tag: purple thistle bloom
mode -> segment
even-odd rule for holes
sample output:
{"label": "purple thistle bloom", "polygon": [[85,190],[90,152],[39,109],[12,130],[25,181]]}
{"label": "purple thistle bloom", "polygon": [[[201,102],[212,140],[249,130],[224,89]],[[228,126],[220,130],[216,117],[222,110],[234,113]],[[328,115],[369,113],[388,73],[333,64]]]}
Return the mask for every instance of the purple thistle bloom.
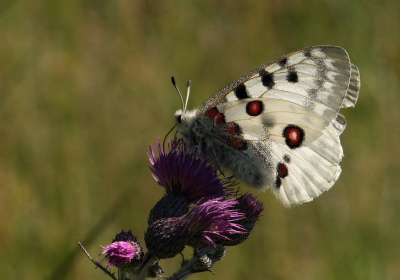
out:
{"label": "purple thistle bloom", "polygon": [[235,222],[244,218],[244,214],[236,210],[234,207],[237,203],[235,199],[224,200],[219,198],[204,202],[200,201],[194,206],[190,212],[180,217],[170,218],[165,218],[155,221],[147,230],[145,234],[145,239],[146,245],[150,253],[160,259],[173,257],[182,251],[186,244],[196,248],[198,245],[215,246],[219,240],[229,239],[229,236],[233,234],[241,234],[245,233],[244,228]]}
{"label": "purple thistle bloom", "polygon": [[[247,194],[242,195],[237,199],[238,203],[236,208],[238,209],[246,215],[246,219],[254,220],[254,224],[258,220],[261,213],[264,210],[263,203],[259,201],[257,201],[257,198],[253,195],[249,193],[245,193]],[[244,221],[246,222],[242,224],[245,225],[247,221]]]}
{"label": "purple thistle bloom", "polygon": [[222,199],[218,198],[216,199],[209,200],[203,203],[201,202],[197,203],[190,212],[183,217],[182,222],[185,223],[185,227],[191,236],[188,245],[196,245],[196,243],[201,243],[207,245],[216,246],[220,240],[230,240],[230,235],[237,234],[243,234],[247,231],[237,222],[244,218],[244,214],[235,209],[237,201],[233,199],[223,201]]}
{"label": "purple thistle bloom", "polygon": [[168,143],[168,152],[166,152],[158,139],[158,157],[153,149],[150,145],[150,152],[148,156],[152,165],[150,168],[156,181],[165,188],[167,193],[178,193],[184,195],[190,203],[195,203],[201,199],[207,200],[220,197],[226,197],[230,192],[230,187],[237,184],[232,181],[232,177],[221,179],[218,175],[218,170],[208,159],[200,158],[194,148],[190,148],[181,140],[175,139]]}
{"label": "purple thistle bloom", "polygon": [[136,244],[138,251],[138,256],[130,261],[130,265],[133,267],[139,264],[142,260],[144,253],[143,255],[143,250],[140,244],[137,240],[137,237],[130,231],[132,230],[125,231],[122,229],[120,233],[116,234],[115,238],[112,241],[113,243],[121,241],[132,242]]}
{"label": "purple thistle bloom", "polygon": [[130,241],[131,242],[123,241],[118,241],[110,244],[105,247],[102,252],[99,256],[105,254],[103,261],[106,259],[108,260],[107,266],[112,266],[121,267],[131,261],[140,259],[142,253],[140,245],[136,242]]}
{"label": "purple thistle bloom", "polygon": [[264,209],[262,203],[258,201],[255,196],[249,193],[247,193],[237,198],[237,205],[234,205],[236,209],[245,215],[245,218],[239,221],[238,220],[238,224],[244,228],[246,232],[243,234],[233,234],[229,240],[222,240],[219,244],[226,246],[232,246],[237,245],[241,243],[247,239],[254,227],[259,218],[261,213]]}

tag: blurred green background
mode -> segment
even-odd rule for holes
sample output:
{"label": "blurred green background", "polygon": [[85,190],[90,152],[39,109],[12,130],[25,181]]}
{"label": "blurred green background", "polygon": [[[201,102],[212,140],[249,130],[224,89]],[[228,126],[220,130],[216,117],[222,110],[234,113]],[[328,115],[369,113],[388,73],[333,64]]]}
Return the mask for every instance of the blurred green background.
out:
{"label": "blurred green background", "polygon": [[[142,243],[149,211],[163,193],[149,174],[147,154],[148,145],[153,144],[172,127],[174,110],[181,108],[180,100],[169,79],[173,74],[184,92],[187,80],[193,79],[191,107],[197,106],[228,83],[250,70],[279,56],[304,47],[321,44],[341,45],[349,52],[352,60],[360,68],[362,80],[360,99],[355,109],[342,110],[349,123],[342,137],[346,157],[342,163],[343,173],[333,189],[311,203],[286,210],[270,192],[256,193],[265,204],[265,213],[249,240],[240,246],[229,248],[225,260],[214,265],[215,277],[210,273],[199,274],[191,279],[400,279],[400,76],[400,2],[380,0],[248,1],[151,1],[119,0],[53,1],[1,0],[0,6],[0,279],[109,279],[104,273],[94,267],[78,247],[77,240],[82,241],[92,255],[96,256],[121,228],[132,229]],[[181,260],[177,257],[160,263],[168,275],[177,268]]]}

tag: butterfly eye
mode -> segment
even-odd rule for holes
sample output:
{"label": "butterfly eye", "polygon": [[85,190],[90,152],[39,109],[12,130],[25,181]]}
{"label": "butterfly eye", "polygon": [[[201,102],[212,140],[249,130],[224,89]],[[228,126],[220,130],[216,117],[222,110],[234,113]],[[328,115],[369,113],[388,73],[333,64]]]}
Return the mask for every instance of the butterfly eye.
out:
{"label": "butterfly eye", "polygon": [[182,115],[178,115],[176,121],[177,119],[177,123],[180,124],[182,123]]}

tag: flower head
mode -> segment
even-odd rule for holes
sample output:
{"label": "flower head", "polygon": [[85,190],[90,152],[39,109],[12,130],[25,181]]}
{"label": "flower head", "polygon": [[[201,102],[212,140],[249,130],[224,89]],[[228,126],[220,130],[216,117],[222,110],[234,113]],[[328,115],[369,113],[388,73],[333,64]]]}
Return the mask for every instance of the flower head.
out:
{"label": "flower head", "polygon": [[237,202],[238,202],[235,206],[236,209],[245,215],[245,218],[237,222],[241,226],[247,231],[243,234],[234,234],[230,236],[230,239],[221,240],[220,244],[226,246],[232,246],[237,245],[241,243],[247,239],[254,227],[259,218],[262,211],[264,210],[262,202],[257,201],[255,196],[249,193],[247,193],[237,198]]}
{"label": "flower head", "polygon": [[176,217],[172,218],[164,218],[154,221],[145,232],[145,240],[146,246],[150,254],[154,256],[159,259],[171,258],[182,252],[185,246],[187,239],[187,234],[184,230],[184,226],[181,222],[181,217]]}
{"label": "flower head", "polygon": [[104,259],[108,260],[107,266],[115,266],[120,268],[126,264],[131,261],[140,259],[142,253],[140,245],[136,242],[130,241],[118,241],[110,244],[105,247],[100,255],[105,255]]}
{"label": "flower head", "polygon": [[238,222],[244,218],[244,214],[234,208],[238,201],[233,199],[223,200],[218,198],[203,202],[201,201],[196,204],[191,211],[182,218],[182,221],[185,225],[186,230],[190,233],[191,237],[189,241],[189,245],[194,246],[198,243],[214,246],[221,240],[230,240],[230,236],[234,234],[245,234],[245,229]]}
{"label": "flower head", "polygon": [[231,187],[236,184],[231,177],[227,178],[220,178],[218,174],[218,169],[208,159],[200,158],[194,148],[190,148],[182,140],[174,139],[168,143],[168,152],[163,147],[158,139],[158,156],[152,147],[150,147],[149,159],[152,165],[150,168],[156,181],[165,188],[166,192],[164,196],[154,207],[151,211],[148,221],[149,226],[154,222],[160,219],[165,218],[179,217],[184,215],[189,212],[189,207],[191,203],[197,203],[200,199],[207,200],[218,198],[225,198],[231,194]]}
{"label": "flower head", "polygon": [[234,199],[224,200],[220,198],[210,200],[204,202],[200,201],[192,208],[190,212],[180,217],[168,218],[163,218],[156,221],[148,228],[145,234],[145,239],[146,245],[150,253],[160,259],[173,257],[179,253],[184,249],[185,245],[189,245],[195,248],[201,246],[216,246],[220,240],[228,239],[231,234],[241,234],[245,233],[244,228],[235,222],[244,218],[244,214],[233,208],[238,203]]}
{"label": "flower head", "polygon": [[218,176],[218,170],[210,160],[199,157],[195,149],[189,147],[181,140],[174,138],[168,145],[168,153],[162,146],[158,139],[158,156],[153,148],[150,147],[149,159],[152,165],[150,168],[156,181],[165,188],[167,193],[178,193],[184,195],[191,203],[195,203],[201,199],[207,200],[220,197],[226,197],[230,187],[236,184],[231,177],[222,179]]}
{"label": "flower head", "polygon": [[189,211],[190,202],[185,195],[177,193],[169,192],[164,195],[155,205],[150,212],[148,220],[148,224],[149,226],[156,221],[160,219],[165,218],[179,217],[185,214]]}

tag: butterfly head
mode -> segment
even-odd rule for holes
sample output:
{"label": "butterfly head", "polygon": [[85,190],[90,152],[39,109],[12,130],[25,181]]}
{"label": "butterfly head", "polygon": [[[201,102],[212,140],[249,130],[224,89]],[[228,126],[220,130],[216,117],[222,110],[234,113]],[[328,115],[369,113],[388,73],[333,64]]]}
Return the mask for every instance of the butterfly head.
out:
{"label": "butterfly head", "polygon": [[177,126],[179,131],[183,128],[187,127],[193,125],[191,124],[195,121],[196,115],[196,111],[198,110],[193,110],[184,112],[182,109],[175,111],[175,123]]}
{"label": "butterfly head", "polygon": [[175,123],[178,127],[181,123],[182,125],[182,117],[183,111],[181,108],[179,111],[178,109],[175,113]]}
{"label": "butterfly head", "polygon": [[195,141],[196,138],[193,129],[195,128],[196,124],[196,111],[198,110],[194,110],[188,111],[178,110],[175,114],[175,127],[176,125],[178,131],[182,136],[186,143],[190,144],[195,145],[197,141]]}

